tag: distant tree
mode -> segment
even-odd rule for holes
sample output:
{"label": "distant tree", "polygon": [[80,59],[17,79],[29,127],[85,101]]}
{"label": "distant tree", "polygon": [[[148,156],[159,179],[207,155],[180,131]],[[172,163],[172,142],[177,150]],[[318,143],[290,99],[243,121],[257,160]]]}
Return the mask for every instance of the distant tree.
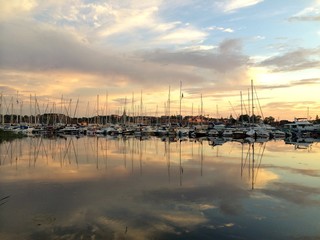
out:
{"label": "distant tree", "polygon": [[286,120],[280,120],[279,125],[282,126],[286,124],[290,123],[290,121]]}
{"label": "distant tree", "polygon": [[273,124],[275,122],[275,118],[271,116],[267,117],[264,117],[266,118],[262,121],[266,124]]}
{"label": "distant tree", "polygon": [[250,118],[248,114],[244,114],[246,115],[240,115],[239,117],[239,121],[242,122],[249,122],[249,118]]}
{"label": "distant tree", "polygon": [[250,118],[250,122],[259,123],[261,120],[261,116],[259,115],[252,115]]}
{"label": "distant tree", "polygon": [[231,124],[235,124],[237,122],[236,119],[233,118],[232,114],[231,114],[228,120],[228,123]]}

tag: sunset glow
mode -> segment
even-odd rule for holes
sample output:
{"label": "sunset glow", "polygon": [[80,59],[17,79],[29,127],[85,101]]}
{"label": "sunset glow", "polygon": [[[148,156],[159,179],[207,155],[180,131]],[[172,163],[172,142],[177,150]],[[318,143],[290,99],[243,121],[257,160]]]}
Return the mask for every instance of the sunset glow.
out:
{"label": "sunset glow", "polygon": [[[172,116],[179,114],[180,92],[180,82],[183,95],[181,106],[182,115],[199,114],[201,95],[203,100],[203,114],[212,117],[225,117],[240,115],[240,91],[246,103],[252,78],[259,100],[261,111],[259,115],[291,120],[295,117],[307,117],[314,120],[320,107],[319,91],[320,87],[320,26],[320,2],[313,0],[302,1],[298,0],[282,1],[261,0],[167,1],[160,0],[144,1],[131,0],[125,1],[94,1],[74,0],[70,1],[0,0],[0,86],[2,113],[10,114],[10,103],[14,112],[30,115],[35,113],[31,106],[36,98],[41,112],[58,110],[62,104],[71,103],[72,112],[77,116],[120,113],[125,109],[133,115],[140,107],[145,115],[162,115],[167,112],[169,96]],[[142,98],[143,108],[140,104]]]}

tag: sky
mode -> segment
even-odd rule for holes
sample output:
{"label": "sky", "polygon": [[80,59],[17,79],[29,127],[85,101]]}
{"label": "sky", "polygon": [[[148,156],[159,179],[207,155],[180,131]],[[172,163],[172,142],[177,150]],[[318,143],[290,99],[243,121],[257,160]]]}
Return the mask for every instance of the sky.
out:
{"label": "sky", "polygon": [[272,116],[276,119],[285,119],[292,120],[296,117],[315,118],[320,108],[320,0],[210,0],[152,0],[148,1],[128,0],[119,1],[61,0],[38,1],[34,0],[0,0],[0,76],[1,112],[5,114],[15,113],[30,114],[49,112],[62,112],[72,116],[89,116],[121,113],[125,109],[128,114],[161,115],[168,113],[175,115],[180,114],[180,98],[182,115],[201,114],[211,117],[235,117],[252,112],[251,103],[251,82],[253,83],[254,113],[263,117]]}

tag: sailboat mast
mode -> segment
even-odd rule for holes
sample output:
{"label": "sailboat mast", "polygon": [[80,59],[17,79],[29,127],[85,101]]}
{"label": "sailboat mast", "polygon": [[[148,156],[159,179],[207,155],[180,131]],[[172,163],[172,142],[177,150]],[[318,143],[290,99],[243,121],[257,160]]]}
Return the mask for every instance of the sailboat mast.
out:
{"label": "sailboat mast", "polygon": [[105,108],[106,114],[106,125],[108,122],[108,91],[106,91],[106,97],[105,95],[106,99],[105,98],[106,102],[105,107],[106,109]]}
{"label": "sailboat mast", "polygon": [[243,104],[242,95],[242,91],[240,91],[240,96],[241,110],[241,115],[243,115]]}
{"label": "sailboat mast", "polygon": [[140,103],[140,123],[142,124],[143,123],[142,112],[143,107],[142,104],[142,91],[141,89]]}
{"label": "sailboat mast", "polygon": [[[76,116],[77,110],[79,102],[79,98],[78,97],[76,104],[73,116],[74,119]],[[78,119],[77,122],[78,124]]]}
{"label": "sailboat mast", "polygon": [[135,115],[134,110],[134,92],[132,92],[132,101],[131,105],[132,117],[132,123],[134,123],[134,119]]}
{"label": "sailboat mast", "polygon": [[[16,120],[19,125],[20,123],[20,115],[21,117],[20,112],[18,115],[18,108],[17,110],[17,119]],[[19,91],[17,91],[17,97],[16,102],[18,106],[19,104]],[[16,107],[19,108],[19,106]]]}
{"label": "sailboat mast", "polygon": [[63,95],[61,95],[61,100],[60,113],[61,117],[59,117],[60,124],[61,122],[62,124],[63,116]]}
{"label": "sailboat mast", "polygon": [[243,106],[242,95],[242,91],[240,91],[240,97],[241,111],[241,120],[243,126]]}
{"label": "sailboat mast", "polygon": [[193,120],[194,110],[194,106],[192,102],[192,105],[191,114]]}
{"label": "sailboat mast", "polygon": [[252,100],[251,98],[252,102],[252,117],[253,117],[252,121],[254,124],[254,101],[253,96],[254,98],[253,87],[253,80],[251,80],[251,91],[252,97],[251,95]]}
{"label": "sailboat mast", "polygon": [[18,122],[19,124],[23,121],[22,114],[23,102],[22,98],[20,99],[19,100],[18,90],[17,93],[17,102],[19,109],[19,113],[18,118],[19,118]]}
{"label": "sailboat mast", "polygon": [[126,111],[127,97],[125,97],[124,105],[123,118],[123,124],[126,125]]}
{"label": "sailboat mast", "polygon": [[32,121],[32,97],[30,93],[30,111],[29,124],[33,125],[32,124],[33,122]]}
{"label": "sailboat mast", "polygon": [[218,118],[219,117],[219,113],[218,104],[216,104],[216,117]]}
{"label": "sailboat mast", "polygon": [[201,95],[201,124],[202,126],[203,118],[203,104],[202,93]]}
{"label": "sailboat mast", "polygon": [[96,124],[99,125],[99,121],[100,123],[99,118],[99,93],[97,96],[97,111]]}
{"label": "sailboat mast", "polygon": [[1,123],[3,127],[4,124],[4,119],[3,110],[2,103],[3,99],[3,95],[1,92],[0,102],[0,106],[1,112],[0,110],[1,116]]}
{"label": "sailboat mast", "polygon": [[36,109],[34,109],[35,113],[35,125],[38,125],[37,112],[37,102],[36,93],[34,98],[35,98],[34,108]]}
{"label": "sailboat mast", "polygon": [[11,118],[10,123],[12,126],[13,122],[13,97],[11,97]]}
{"label": "sailboat mast", "polygon": [[156,106],[156,114],[155,112],[156,118],[156,124],[157,126],[159,122],[158,121],[158,103]]}
{"label": "sailboat mast", "polygon": [[168,124],[171,125],[170,109],[170,84],[169,86],[168,101]]}
{"label": "sailboat mast", "polygon": [[180,123],[180,127],[182,125],[182,121],[181,108],[181,103],[183,95],[182,97],[182,91],[181,93],[182,89],[181,91],[182,86],[182,82],[180,80],[180,102],[179,111]]}
{"label": "sailboat mast", "polygon": [[248,102],[248,114],[250,118],[251,113],[251,109],[250,96],[250,91],[248,87],[248,94],[247,92]]}

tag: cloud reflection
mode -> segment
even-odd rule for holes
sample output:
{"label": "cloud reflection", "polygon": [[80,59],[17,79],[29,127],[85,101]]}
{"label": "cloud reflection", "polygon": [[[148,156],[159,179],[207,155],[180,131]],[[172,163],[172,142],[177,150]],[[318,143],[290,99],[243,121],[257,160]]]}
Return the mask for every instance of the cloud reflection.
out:
{"label": "cloud reflection", "polygon": [[320,193],[320,192],[319,188],[306,186],[292,183],[281,182],[277,182],[273,184],[275,188],[269,189],[265,189],[261,191],[268,195],[275,197],[284,199],[290,202],[303,206],[320,206],[320,200],[317,199],[317,197]]}

